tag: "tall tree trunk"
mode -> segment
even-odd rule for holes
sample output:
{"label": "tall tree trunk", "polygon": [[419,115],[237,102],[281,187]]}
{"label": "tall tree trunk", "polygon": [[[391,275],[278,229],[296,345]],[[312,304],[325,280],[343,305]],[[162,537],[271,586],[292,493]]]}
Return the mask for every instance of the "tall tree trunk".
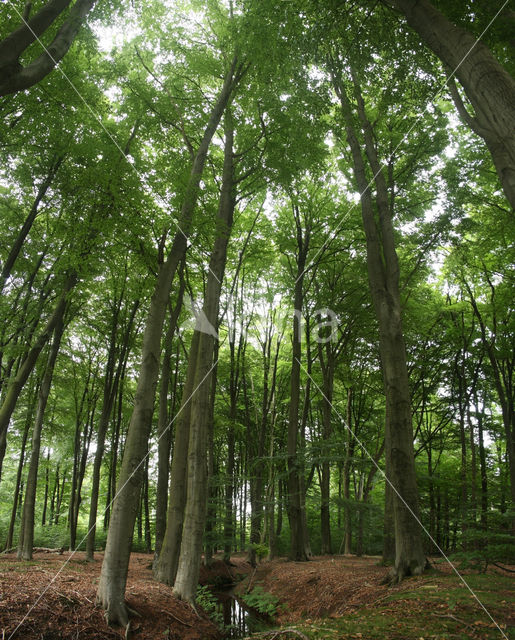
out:
{"label": "tall tree trunk", "polygon": [[219,356],[219,342],[215,341],[213,359],[215,363],[212,373],[211,380],[211,388],[209,404],[208,437],[208,479],[207,502],[207,509],[205,529],[205,535],[204,566],[211,567],[213,560],[213,556],[215,552],[214,545],[217,516],[217,488],[214,482],[215,474],[219,471],[215,462],[214,426],[215,416],[216,384],[217,378],[217,364]]}
{"label": "tall tree trunk", "polygon": [[354,455],[355,441],[352,437],[351,431],[352,427],[352,388],[349,388],[347,394],[347,424],[348,428],[346,434],[346,450],[342,473],[343,477],[343,497],[345,501],[344,512],[344,554],[349,556],[352,552],[352,520],[350,490],[350,479],[352,460]]}
{"label": "tall tree trunk", "polygon": [[506,196],[512,207],[515,208],[515,134],[513,126],[513,106],[515,102],[515,82],[511,76],[494,57],[486,45],[474,37],[469,31],[452,23],[428,0],[389,0],[388,3],[402,12],[406,17],[408,23],[419,35],[428,46],[458,78],[475,112],[475,117],[470,116],[462,103],[457,90],[451,84],[451,91],[461,116],[476,133],[483,138],[490,152]]}
{"label": "tall tree trunk", "polygon": [[[496,346],[496,332],[489,333],[483,315],[478,305],[473,292],[469,284],[464,282],[475,315],[479,322],[481,333],[481,339],[489,358],[495,386],[502,412],[503,424],[505,432],[510,484],[510,492],[512,508],[515,508],[515,389],[513,376],[515,360],[507,358],[507,370],[503,371],[501,366],[502,360],[498,358],[498,350]],[[494,322],[498,322],[495,318],[494,295],[495,289],[488,277],[491,289],[492,305],[494,312]],[[512,531],[515,536],[515,517],[512,523]]]}
{"label": "tall tree trunk", "polygon": [[17,512],[20,496],[20,491],[22,483],[22,475],[25,457],[26,445],[34,413],[36,403],[39,392],[31,386],[27,403],[27,411],[19,457],[14,495],[10,521],[5,547],[6,550],[11,548],[13,544],[13,540],[14,528],[17,516]]}
{"label": "tall tree trunk", "polygon": [[[155,561],[159,556],[166,530],[167,514],[168,487],[170,464],[170,453],[172,437],[172,433],[170,420],[168,396],[170,384],[171,370],[171,360],[174,336],[177,328],[177,324],[182,306],[185,284],[182,267],[179,272],[180,280],[180,285],[175,306],[171,312],[168,327],[165,338],[165,348],[162,362],[159,395],[158,438],[158,475],[156,493],[155,538]],[[179,365],[178,356],[175,363],[176,371],[175,379],[177,379],[177,373]]]}
{"label": "tall tree trunk", "polygon": [[229,413],[229,421],[227,439],[227,459],[225,471],[226,478],[225,482],[224,499],[224,562],[229,563],[234,540],[233,513],[235,446],[235,427],[237,412],[239,364],[235,357],[235,352],[234,333],[229,343],[230,353],[230,363],[231,365],[229,383],[229,398],[230,402]]}
{"label": "tall tree trunk", "polygon": [[42,350],[50,338],[66,307],[70,291],[72,290],[77,281],[76,276],[72,275],[67,280],[64,285],[63,290],[53,311],[47,321],[45,326],[30,349],[25,356],[21,365],[16,375],[10,384],[6,392],[0,411],[0,478],[1,476],[2,464],[5,453],[7,432],[10,420],[21,392],[29,376],[33,369]]}
{"label": "tall tree trunk", "polygon": [[330,343],[326,341],[325,345],[320,342],[318,344],[318,354],[323,376],[322,426],[321,475],[320,487],[321,495],[321,555],[332,554],[330,522],[330,455],[329,444],[332,433],[332,425],[331,420],[334,378],[334,353]]}
{"label": "tall tree trunk", "polygon": [[122,300],[120,296],[120,300],[113,315],[113,319],[108,357],[105,372],[102,409],[98,425],[95,455],[93,466],[88,530],[86,544],[86,560],[93,561],[95,541],[101,466],[103,461],[106,435],[113,406],[118,392],[118,388],[129,346],[129,342],[135,315],[139,306],[139,300],[134,301],[123,339],[118,365],[115,370],[117,324]]}
{"label": "tall tree trunk", "polygon": [[39,187],[36,197],[20,231],[17,236],[9,252],[0,274],[0,294],[2,293],[6,282],[11,273],[13,267],[20,252],[24,242],[38,214],[39,206],[55,176],[62,162],[64,157],[60,156],[55,159],[52,163],[45,178]]}
{"label": "tall tree trunk", "polygon": [[298,208],[294,203],[293,205],[296,228],[297,252],[297,264],[296,279],[294,287],[294,306],[291,373],[290,384],[290,401],[288,419],[287,452],[288,482],[288,515],[290,527],[290,545],[289,556],[291,560],[301,561],[309,559],[306,550],[309,543],[305,538],[305,529],[303,525],[302,491],[301,474],[302,465],[300,464],[298,447],[299,435],[299,420],[301,379],[300,375],[301,367],[301,332],[303,301],[303,288],[304,274],[311,235],[309,226],[303,231]]}
{"label": "tall tree trunk", "polygon": [[[418,492],[415,471],[410,393],[402,320],[399,286],[399,266],[395,246],[394,234],[386,181],[376,153],[372,132],[372,127],[366,115],[364,103],[357,80],[353,77],[354,93],[357,103],[357,111],[365,144],[365,151],[375,183],[376,191],[374,204],[368,183],[365,166],[353,119],[351,104],[340,77],[335,74],[335,88],[340,99],[346,126],[347,139],[352,152],[355,178],[361,197],[362,218],[367,242],[367,266],[372,299],[379,327],[379,345],[386,403],[385,445],[388,475],[395,489],[394,504],[394,515],[396,554],[395,563],[391,576],[392,582],[400,581],[407,575],[421,574],[427,564],[423,549],[419,519]],[[378,212],[378,220],[375,214],[375,207]]]}
{"label": "tall tree trunk", "polygon": [[138,505],[139,490],[142,480],[142,463],[147,453],[159,367],[162,329],[171,286],[176,270],[186,251],[187,239],[192,229],[193,217],[199,193],[200,185],[210,143],[233,91],[244,71],[234,59],[224,81],[223,86],[212,110],[200,144],[193,160],[179,220],[180,230],[176,234],[165,262],[160,265],[153,295],[151,301],[143,338],[142,357],[133,411],[129,427],[120,475],[119,488],[114,501],[104,557],[97,594],[97,602],[105,609],[108,622],[128,626],[129,620],[124,598],[132,537]]}
{"label": "tall tree trunk", "polygon": [[48,505],[49,483],[49,473],[50,451],[50,447],[47,451],[46,461],[45,478],[45,487],[43,503],[43,509],[42,513],[41,522],[42,526],[45,526],[46,522],[46,517]]}
{"label": "tall tree trunk", "polygon": [[26,489],[17,555],[19,559],[32,560],[34,533],[35,506],[41,437],[45,411],[50,391],[55,364],[59,352],[61,340],[64,330],[64,319],[65,307],[63,307],[61,315],[57,320],[54,330],[54,335],[52,344],[39,392],[38,402],[32,438],[32,448],[26,485]]}
{"label": "tall tree trunk", "polygon": [[19,61],[26,49],[48,30],[56,20],[70,4],[70,0],[50,0],[31,18],[27,15],[27,20],[0,42],[0,69],[1,73],[0,88],[0,97],[24,90],[38,83],[51,72],[59,61],[65,56],[87,16],[97,0],[76,0],[67,17],[61,25],[55,36],[42,53],[24,67]]}
{"label": "tall tree trunk", "polygon": [[481,528],[486,534],[487,528],[487,523],[488,519],[487,515],[488,509],[488,494],[487,471],[486,455],[484,441],[483,414],[479,407],[478,397],[476,389],[475,398],[475,406],[478,425],[479,454],[480,464],[481,492]]}
{"label": "tall tree trunk", "polygon": [[[211,406],[210,398],[216,366],[213,362],[215,351],[215,337],[212,333],[202,332],[199,336],[199,342],[195,372],[194,394],[191,400],[190,431],[188,459],[187,498],[185,509],[180,556],[173,591],[177,597],[194,604],[200,566],[202,539],[205,523],[207,495],[207,475],[206,454]],[[233,222],[234,210],[236,204],[233,147],[233,127],[231,113],[227,110],[224,129],[225,138],[223,175],[217,219],[217,232],[210,260],[203,311],[210,327],[217,327],[221,289],[225,268],[228,244]]]}
{"label": "tall tree trunk", "polygon": [[172,462],[170,476],[170,493],[165,532],[160,553],[154,564],[154,575],[157,580],[173,586],[177,572],[182,538],[182,532],[187,493],[187,463],[191,415],[191,399],[195,389],[195,374],[200,336],[199,332],[194,332],[188,356],[188,365],[182,393],[182,402],[176,420]]}

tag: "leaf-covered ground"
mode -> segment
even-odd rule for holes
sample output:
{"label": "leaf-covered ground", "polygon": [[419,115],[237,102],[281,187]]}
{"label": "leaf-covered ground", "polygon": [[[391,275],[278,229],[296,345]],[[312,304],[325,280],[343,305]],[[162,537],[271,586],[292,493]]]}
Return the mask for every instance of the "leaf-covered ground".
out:
{"label": "leaf-covered ground", "polygon": [[[515,638],[515,573],[490,567],[486,573],[460,569],[460,573],[475,595],[493,618],[493,622],[471,592],[447,563],[437,562],[432,570],[417,578],[408,579],[393,588],[380,584],[389,571],[378,564],[379,558],[362,558],[335,556],[318,558],[308,563],[295,563],[279,560],[260,566],[251,581],[278,597],[285,605],[276,618],[279,627],[292,629],[308,638],[340,640],[381,640],[385,639],[448,640],[459,638],[494,639]],[[277,640],[303,636],[292,634],[277,636]],[[271,633],[261,638],[273,637]],[[239,588],[247,588],[244,583]]]}
{"label": "leaf-covered ground", "polygon": [[[294,637],[373,640],[378,639],[450,640],[456,638],[494,639],[515,638],[515,575],[493,567],[485,574],[469,571],[464,572],[464,578],[502,630],[497,628],[471,593],[447,565],[441,564],[420,578],[407,580],[392,588],[380,584],[387,570],[379,566],[377,558],[333,557],[316,558],[308,563],[292,563],[281,559],[260,564],[254,572],[241,556],[234,558],[230,569],[217,559],[211,570],[202,569],[201,583],[220,584],[246,577],[236,590],[243,592],[251,590],[257,585],[278,597],[281,603],[273,629],[255,637],[283,639]],[[32,562],[20,562],[12,554],[0,556],[0,639],[7,640],[22,621],[13,638],[31,640],[96,640],[124,638],[123,630],[106,626],[102,612],[94,603],[102,556],[98,553],[94,563],[86,563],[83,554],[36,553]],[[170,588],[154,581],[151,572],[151,555],[132,554],[127,591],[128,604],[141,615],[132,622],[133,639],[216,640],[221,637],[215,626],[207,619],[196,615],[189,606],[173,598]]]}

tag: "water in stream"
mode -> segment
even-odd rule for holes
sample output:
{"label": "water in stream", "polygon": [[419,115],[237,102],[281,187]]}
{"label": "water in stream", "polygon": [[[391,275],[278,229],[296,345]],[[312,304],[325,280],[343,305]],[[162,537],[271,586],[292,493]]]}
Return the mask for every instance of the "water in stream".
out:
{"label": "water in stream", "polygon": [[218,592],[216,595],[220,605],[220,611],[223,615],[223,619],[224,625],[227,630],[224,638],[233,640],[245,637],[256,631],[262,631],[270,627],[270,623],[257,614],[248,609],[235,597],[231,590],[224,592]]}

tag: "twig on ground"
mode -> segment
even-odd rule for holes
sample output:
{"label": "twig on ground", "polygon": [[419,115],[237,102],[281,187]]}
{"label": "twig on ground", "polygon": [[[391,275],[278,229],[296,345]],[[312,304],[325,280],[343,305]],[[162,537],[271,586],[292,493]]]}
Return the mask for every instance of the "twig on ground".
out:
{"label": "twig on ground", "polygon": [[496,562],[491,562],[491,564],[492,564],[500,569],[511,573],[515,573],[515,570],[505,567],[501,565]]}
{"label": "twig on ground", "polygon": [[243,640],[252,640],[256,638],[263,638],[263,640],[275,640],[281,636],[291,634],[303,640],[310,640],[307,636],[301,632],[295,629],[291,628],[287,628],[287,629],[255,633],[247,637]]}
{"label": "twig on ground", "polygon": [[178,622],[183,625],[188,627],[192,627],[193,626],[192,624],[182,620],[170,611],[163,609],[161,609],[162,612],[170,616],[176,620]]}
{"label": "twig on ground", "polygon": [[252,582],[257,570],[257,565],[255,568],[254,566],[253,572],[250,578],[247,588],[246,593],[249,593],[251,588]]}
{"label": "twig on ground", "polygon": [[436,617],[444,618],[448,618],[452,619],[468,628],[472,628],[472,625],[468,624],[466,621],[462,620],[451,614],[441,614],[433,613],[432,615]]}

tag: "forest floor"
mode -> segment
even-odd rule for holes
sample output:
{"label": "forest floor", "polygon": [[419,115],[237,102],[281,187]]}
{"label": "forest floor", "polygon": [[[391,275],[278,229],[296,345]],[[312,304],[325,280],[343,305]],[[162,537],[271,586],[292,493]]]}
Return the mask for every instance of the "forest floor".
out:
{"label": "forest floor", "polygon": [[[252,636],[256,638],[282,640],[297,638],[344,640],[406,639],[433,640],[515,638],[515,575],[494,567],[483,573],[464,571],[464,579],[500,627],[496,627],[485,611],[448,565],[442,564],[420,577],[406,580],[395,588],[380,584],[388,570],[378,565],[378,558],[337,556],[318,557],[307,563],[294,563],[281,559],[262,563],[253,571],[242,556],[235,556],[230,569],[218,558],[210,569],[202,568],[201,583],[219,586],[242,580],[235,591],[242,595],[258,586],[277,597],[281,603],[271,629]],[[36,553],[32,562],[18,561],[13,553],[0,555],[0,640],[102,640],[124,638],[123,629],[107,627],[101,610],[94,605],[102,554],[97,554],[94,563],[85,562],[84,553],[54,553]],[[209,619],[197,616],[189,606],[172,597],[170,588],[152,580],[151,555],[132,553],[126,594],[129,606],[141,615],[132,621],[132,638],[142,640],[220,640],[221,634]]]}

